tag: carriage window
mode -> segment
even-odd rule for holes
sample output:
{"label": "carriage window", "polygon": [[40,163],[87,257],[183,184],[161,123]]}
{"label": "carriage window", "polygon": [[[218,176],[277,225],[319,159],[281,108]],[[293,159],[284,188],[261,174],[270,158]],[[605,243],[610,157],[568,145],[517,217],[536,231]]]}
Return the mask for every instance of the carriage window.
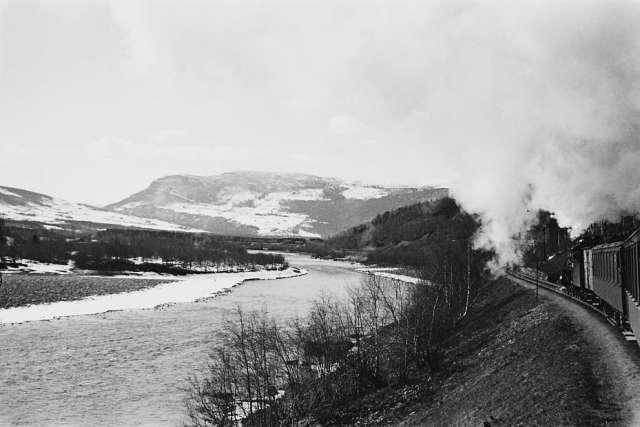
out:
{"label": "carriage window", "polygon": [[611,262],[609,265],[609,280],[613,283],[616,279],[616,254],[612,251],[609,255],[610,260],[611,258]]}
{"label": "carriage window", "polygon": [[615,280],[615,267],[614,254],[615,253],[611,252],[609,254],[609,281],[612,282]]}
{"label": "carriage window", "polygon": [[614,255],[611,251],[609,254],[609,281],[612,282],[613,282],[614,278]]}
{"label": "carriage window", "polygon": [[637,301],[640,288],[638,281],[639,277],[638,276],[638,246],[636,245],[630,255],[631,259],[629,263],[633,269],[633,278],[634,288],[636,293],[635,296]]}

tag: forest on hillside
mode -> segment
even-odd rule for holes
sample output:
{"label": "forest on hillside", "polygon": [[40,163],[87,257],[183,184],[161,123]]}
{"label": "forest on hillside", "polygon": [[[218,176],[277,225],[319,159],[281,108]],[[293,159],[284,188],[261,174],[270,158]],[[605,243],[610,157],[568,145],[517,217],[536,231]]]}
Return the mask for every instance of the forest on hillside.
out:
{"label": "forest on hillside", "polygon": [[[424,264],[426,258],[441,258],[443,253],[462,253],[480,227],[479,217],[467,213],[450,197],[438,201],[414,204],[378,215],[370,222],[359,225],[337,235],[324,242],[312,242],[307,245],[308,249],[317,256],[333,257],[337,258],[357,254],[367,262],[382,265],[418,268]],[[602,221],[592,224],[577,237],[572,238],[570,228],[560,226],[554,213],[539,209],[533,225],[519,236],[512,236],[519,242],[519,250],[522,255],[522,265],[541,270],[549,280],[556,282],[569,280],[570,260],[574,251],[599,244],[623,240],[640,226],[640,222],[635,216],[621,216],[619,221]],[[481,252],[473,252],[475,257]]]}
{"label": "forest on hillside", "polygon": [[361,252],[366,258],[366,262],[383,265],[419,268],[423,266],[426,259],[437,259],[455,254],[465,257],[469,256],[476,259],[492,256],[489,252],[471,248],[473,236],[480,226],[479,218],[462,210],[455,200],[447,197],[433,202],[417,203],[378,215],[372,221],[357,226],[338,234],[322,243],[311,243],[307,249],[317,256],[340,257],[353,252]]}

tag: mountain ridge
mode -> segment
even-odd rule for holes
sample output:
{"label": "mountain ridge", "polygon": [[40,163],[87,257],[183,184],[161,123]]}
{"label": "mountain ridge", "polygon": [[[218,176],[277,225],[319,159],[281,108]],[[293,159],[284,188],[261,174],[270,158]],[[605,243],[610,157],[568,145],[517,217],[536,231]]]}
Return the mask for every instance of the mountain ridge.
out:
{"label": "mountain ridge", "polygon": [[169,175],[156,179],[146,188],[118,202],[105,206],[107,210],[171,222],[185,226],[203,229],[214,233],[269,236],[327,237],[370,219],[379,213],[408,204],[441,198],[448,195],[448,189],[429,187],[387,187],[299,173],[286,173],[251,171],[237,171],[208,176],[188,175]]}
{"label": "mountain ridge", "polygon": [[71,202],[44,194],[9,186],[0,186],[0,217],[16,222],[45,224],[46,226],[72,229],[74,225],[97,229],[107,225],[111,226],[186,231],[197,231],[225,235],[271,237],[325,238],[372,219],[380,213],[413,203],[439,199],[448,195],[448,189],[431,187],[387,187],[299,173],[284,173],[249,171],[239,171],[207,176],[174,174],[161,177],[152,182],[144,189],[118,202],[101,207]]}

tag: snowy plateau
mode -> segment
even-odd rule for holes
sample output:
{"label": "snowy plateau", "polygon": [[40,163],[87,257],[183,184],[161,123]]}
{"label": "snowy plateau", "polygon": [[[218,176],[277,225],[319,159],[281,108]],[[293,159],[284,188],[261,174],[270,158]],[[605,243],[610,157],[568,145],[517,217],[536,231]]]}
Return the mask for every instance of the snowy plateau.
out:
{"label": "snowy plateau", "polygon": [[172,175],[155,180],[145,189],[119,202],[101,208],[75,203],[33,192],[10,187],[0,187],[0,218],[11,221],[40,224],[49,229],[66,229],[87,227],[102,228],[123,227],[195,232],[202,231],[227,235],[319,238],[325,238],[372,219],[377,215],[410,204],[442,198],[448,195],[447,189],[430,187],[414,188],[376,186],[302,174],[288,174],[261,172],[232,172],[212,176]]}
{"label": "snowy plateau", "polygon": [[178,175],[163,177],[153,182],[148,188],[106,208],[116,212],[161,220],[221,234],[267,236],[326,237],[372,219],[378,214],[410,204],[441,198],[449,194],[447,189],[427,187],[417,188],[396,188],[352,183],[333,178],[326,178],[303,174],[289,174],[262,172],[234,172],[211,176]]}

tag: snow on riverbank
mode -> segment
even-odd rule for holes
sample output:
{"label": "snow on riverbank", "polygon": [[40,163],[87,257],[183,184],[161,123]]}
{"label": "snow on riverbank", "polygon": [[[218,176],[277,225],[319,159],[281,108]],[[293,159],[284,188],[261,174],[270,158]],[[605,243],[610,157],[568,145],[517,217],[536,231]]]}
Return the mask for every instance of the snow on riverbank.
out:
{"label": "snow on riverbank", "polygon": [[395,271],[399,270],[398,268],[376,267],[370,268],[360,268],[356,269],[356,271],[369,274],[372,274],[379,277],[382,277],[400,281],[406,283],[415,284],[424,283],[421,279],[416,277],[405,275],[391,273],[391,271]]}
{"label": "snow on riverbank", "polygon": [[71,260],[66,264],[60,264],[46,263],[35,261],[22,259],[18,259],[16,262],[24,265],[17,267],[8,267],[0,272],[3,274],[17,274],[21,273],[38,274],[70,274],[75,266]]}
{"label": "snow on riverbank", "polygon": [[[75,263],[70,259],[67,264],[61,264],[47,263],[26,259],[16,259],[17,267],[9,266],[7,268],[0,270],[1,274],[57,274],[55,275],[79,274],[89,277],[139,278],[150,279],[160,279],[164,280],[179,277],[173,274],[167,273],[158,273],[150,271],[133,271],[125,270],[117,272],[113,271],[109,274],[102,274],[98,271],[90,270],[75,270]],[[211,263],[205,263],[189,266],[185,266],[180,263],[163,263],[162,258],[146,259],[138,258],[127,259],[137,266],[144,263],[163,265],[171,267],[180,268],[193,273],[237,273],[251,271],[258,269],[265,269],[265,266],[256,266],[253,268],[234,265]],[[278,268],[282,268],[282,264],[273,264],[269,266],[271,270]]]}
{"label": "snow on riverbank", "polygon": [[103,313],[109,311],[139,309],[147,309],[169,304],[193,302],[213,296],[220,292],[249,280],[269,280],[293,277],[307,274],[306,270],[290,268],[283,271],[265,271],[191,275],[179,278],[175,282],[165,283],[144,290],[114,294],[95,296],[73,301],[63,301],[47,304],[41,304],[4,309],[0,309],[0,324],[45,320],[71,316]]}

